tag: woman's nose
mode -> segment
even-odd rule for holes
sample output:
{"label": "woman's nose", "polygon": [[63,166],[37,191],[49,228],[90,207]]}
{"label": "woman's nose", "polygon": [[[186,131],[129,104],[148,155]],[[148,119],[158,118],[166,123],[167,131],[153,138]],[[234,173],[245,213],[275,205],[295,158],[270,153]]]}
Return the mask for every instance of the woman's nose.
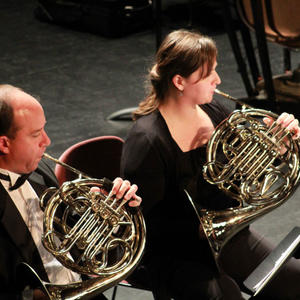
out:
{"label": "woman's nose", "polygon": [[216,84],[219,84],[217,85],[221,84],[221,80],[217,72],[216,73]]}

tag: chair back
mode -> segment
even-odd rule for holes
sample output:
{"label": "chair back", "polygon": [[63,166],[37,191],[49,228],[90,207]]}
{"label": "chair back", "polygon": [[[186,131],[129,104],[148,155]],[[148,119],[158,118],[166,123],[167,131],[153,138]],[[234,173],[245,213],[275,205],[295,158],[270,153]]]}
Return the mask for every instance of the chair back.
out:
{"label": "chair back", "polygon": [[[300,45],[300,4],[299,0],[286,0],[282,1],[274,0],[261,0],[262,7],[263,11],[263,15],[265,31],[266,36],[270,41],[287,46],[293,48],[298,48]],[[251,4],[251,0],[236,0],[237,8],[240,16],[243,22],[249,27],[255,31],[253,12]]]}
{"label": "chair back", "polygon": [[[122,149],[124,142],[122,138],[115,136],[99,136],[94,138],[86,139],[71,146],[63,152],[59,159],[61,161],[83,172],[91,177],[100,179],[105,177],[111,180],[120,175],[120,164]],[[55,173],[58,179],[60,185],[66,181],[72,180],[78,177],[78,176],[69,170],[58,164],[55,167]]]}

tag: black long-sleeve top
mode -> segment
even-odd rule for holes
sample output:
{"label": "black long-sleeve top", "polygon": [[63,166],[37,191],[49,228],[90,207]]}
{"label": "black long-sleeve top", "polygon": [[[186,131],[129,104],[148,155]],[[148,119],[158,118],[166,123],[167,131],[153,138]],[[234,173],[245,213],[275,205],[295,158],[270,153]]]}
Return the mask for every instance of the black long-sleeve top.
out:
{"label": "black long-sleeve top", "polygon": [[[123,177],[137,184],[139,188],[138,193],[143,199],[142,206],[147,228],[147,239],[146,254],[152,256],[184,256],[188,259],[198,259],[208,251],[207,240],[199,240],[199,220],[184,191],[186,189],[195,201],[204,207],[211,209],[220,209],[232,206],[231,200],[226,198],[224,194],[216,187],[206,182],[202,175],[202,168],[206,158],[206,147],[201,147],[184,153],[172,138],[165,121],[159,111],[157,110],[152,113],[138,119],[133,126],[126,140],[123,150],[121,166],[121,173]],[[208,114],[215,126],[228,116],[229,111],[215,100],[200,107]]]}

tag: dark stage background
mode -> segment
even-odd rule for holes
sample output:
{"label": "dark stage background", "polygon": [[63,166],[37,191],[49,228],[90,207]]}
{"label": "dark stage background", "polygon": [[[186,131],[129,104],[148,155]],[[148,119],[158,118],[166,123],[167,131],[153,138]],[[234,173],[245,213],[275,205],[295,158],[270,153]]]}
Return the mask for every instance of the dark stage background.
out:
{"label": "dark stage background", "polygon": [[[115,135],[125,138],[131,121],[112,121],[106,119],[110,114],[118,110],[136,106],[145,94],[145,79],[156,50],[154,26],[117,38],[110,38],[97,34],[71,29],[37,20],[33,14],[37,3],[33,0],[6,0],[0,2],[0,82],[15,85],[40,98],[48,121],[46,128],[52,141],[47,153],[57,157],[68,147],[81,140],[101,135]],[[193,5],[192,23],[186,1],[182,0],[163,1],[163,36],[171,30],[185,27],[194,28],[213,37],[219,49],[218,71],[222,81],[220,89],[236,97],[247,97],[246,93],[223,23],[220,10],[212,1],[199,1]],[[274,243],[278,243],[292,228],[300,223],[299,197],[296,192],[287,203],[273,212],[255,222],[253,226],[271,239]],[[283,70],[282,48],[274,44],[268,43],[273,74],[281,74]],[[121,287],[117,299],[152,299],[151,294]],[[299,64],[299,55],[296,51],[292,56],[293,68]],[[234,108],[233,104],[228,102],[229,107]]]}

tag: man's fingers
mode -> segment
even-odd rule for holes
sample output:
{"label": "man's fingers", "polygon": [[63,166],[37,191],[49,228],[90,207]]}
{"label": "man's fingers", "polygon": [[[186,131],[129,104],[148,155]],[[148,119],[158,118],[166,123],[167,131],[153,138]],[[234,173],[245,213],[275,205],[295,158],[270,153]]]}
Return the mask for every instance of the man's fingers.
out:
{"label": "man's fingers", "polygon": [[141,202],[142,202],[142,198],[136,195],[134,199],[130,201],[129,202],[129,206],[133,207],[140,206]]}

